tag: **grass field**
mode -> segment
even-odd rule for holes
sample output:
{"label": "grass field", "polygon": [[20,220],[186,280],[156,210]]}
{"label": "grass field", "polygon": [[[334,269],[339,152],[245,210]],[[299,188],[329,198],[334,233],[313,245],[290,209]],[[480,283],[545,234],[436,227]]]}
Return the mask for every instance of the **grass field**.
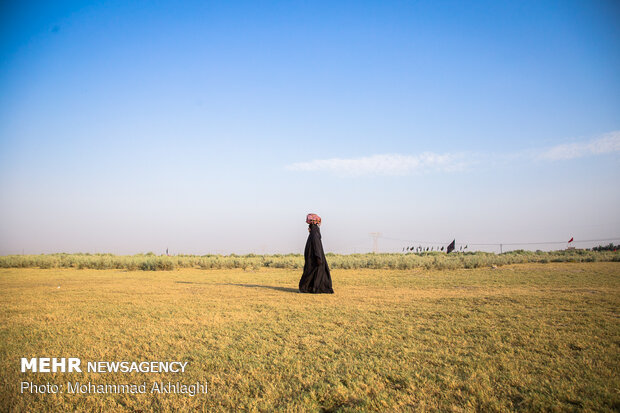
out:
{"label": "grass field", "polygon": [[[616,411],[620,409],[620,262],[578,263],[521,264],[492,268],[442,270],[333,270],[335,295],[303,295],[296,292],[300,270],[263,268],[206,270],[188,269],[160,272],[76,269],[0,269],[1,310],[0,315],[0,411],[183,411],[193,409],[213,411],[428,411],[587,410]],[[137,373],[19,373],[21,357],[78,357],[83,361],[188,361],[187,371],[183,374]],[[20,381],[64,384],[76,381],[98,384],[154,382],[159,380],[188,383],[206,380],[209,393],[195,396],[168,394],[20,394]]]}
{"label": "grass field", "polygon": [[[304,267],[304,256],[300,254],[292,254],[258,255],[254,254],[240,255],[177,255],[171,256],[150,254],[123,255],[79,253],[75,254],[57,253],[53,254],[0,256],[0,268],[39,268],[43,269],[62,268],[91,269],[110,269],[154,271],[170,271],[183,268],[212,269],[230,269],[257,270],[263,268],[274,268],[299,269]],[[528,263],[571,262],[620,262],[620,253],[614,249],[598,251],[579,249],[552,251],[533,251],[517,250],[499,254],[484,252],[457,252],[449,254],[437,251],[432,252],[406,253],[326,254],[331,269],[392,269],[407,270],[422,268],[426,270],[467,269]]]}

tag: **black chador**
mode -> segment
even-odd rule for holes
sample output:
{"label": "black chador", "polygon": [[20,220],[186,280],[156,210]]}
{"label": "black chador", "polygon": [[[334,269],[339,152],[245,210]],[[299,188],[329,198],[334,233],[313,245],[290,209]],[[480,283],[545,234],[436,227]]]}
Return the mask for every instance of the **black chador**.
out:
{"label": "black chador", "polygon": [[307,241],[304,254],[305,258],[305,262],[303,274],[299,284],[299,290],[303,293],[333,293],[330,271],[324,254],[319,226],[316,224],[310,224],[310,232]]}

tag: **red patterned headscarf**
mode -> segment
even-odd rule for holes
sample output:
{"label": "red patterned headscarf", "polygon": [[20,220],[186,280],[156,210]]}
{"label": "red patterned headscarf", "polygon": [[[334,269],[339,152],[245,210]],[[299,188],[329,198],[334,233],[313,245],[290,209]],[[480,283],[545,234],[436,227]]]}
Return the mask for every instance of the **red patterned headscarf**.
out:
{"label": "red patterned headscarf", "polygon": [[321,223],[321,219],[318,215],[311,213],[307,215],[306,222],[308,224],[315,224],[320,225]]}

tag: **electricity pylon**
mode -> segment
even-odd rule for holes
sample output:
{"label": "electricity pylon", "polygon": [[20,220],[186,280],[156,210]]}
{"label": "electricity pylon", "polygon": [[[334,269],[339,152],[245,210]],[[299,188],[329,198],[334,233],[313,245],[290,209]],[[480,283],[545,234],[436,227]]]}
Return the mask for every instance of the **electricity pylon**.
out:
{"label": "electricity pylon", "polygon": [[381,236],[382,234],[378,232],[373,232],[368,234],[373,237],[373,252],[376,253],[377,253],[378,247],[378,240]]}

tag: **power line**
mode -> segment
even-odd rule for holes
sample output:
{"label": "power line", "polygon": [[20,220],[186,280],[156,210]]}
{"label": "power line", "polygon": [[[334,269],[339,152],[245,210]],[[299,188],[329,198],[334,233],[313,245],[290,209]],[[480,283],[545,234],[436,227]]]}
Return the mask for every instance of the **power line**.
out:
{"label": "power line", "polygon": [[[500,243],[482,243],[460,242],[456,243],[456,245],[489,246],[500,246],[531,245],[554,244],[563,244],[569,241],[542,241],[540,242],[526,242],[508,243],[504,242]],[[441,245],[446,243],[446,241],[439,242],[435,241],[421,241],[407,240],[385,237],[379,236],[383,239],[414,244],[437,244]],[[613,238],[599,239],[578,240],[574,240],[570,243],[602,242],[605,241],[611,241],[620,240],[620,237]]]}
{"label": "power line", "polygon": [[395,241],[411,243],[426,244],[440,244],[445,243],[445,241],[437,242],[423,241],[419,241],[405,240],[392,238],[384,237],[380,237],[383,239]]}
{"label": "power line", "polygon": [[[518,243],[502,243],[505,245],[525,245],[546,244],[554,244],[567,243],[567,241],[556,241],[552,242],[549,241],[545,242],[540,242]],[[615,238],[601,239],[579,240],[574,240],[570,243],[596,242],[620,240],[620,236]]]}

